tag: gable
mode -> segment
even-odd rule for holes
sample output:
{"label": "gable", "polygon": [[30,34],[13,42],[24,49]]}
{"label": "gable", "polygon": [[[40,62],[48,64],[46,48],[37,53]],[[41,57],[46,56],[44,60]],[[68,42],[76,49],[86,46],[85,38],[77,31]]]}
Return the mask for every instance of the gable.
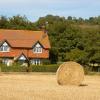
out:
{"label": "gable", "polygon": [[19,55],[20,56],[15,59],[18,60],[23,60],[24,61],[29,59],[24,55],[26,54],[22,53],[23,54]]}
{"label": "gable", "polygon": [[36,42],[33,46],[32,48],[37,47],[39,47],[43,48],[42,44],[39,43],[41,42]]}
{"label": "gable", "polygon": [[3,52],[7,52],[11,49],[10,48],[9,44],[5,41],[1,43],[0,47],[0,51]]}
{"label": "gable", "polygon": [[0,47],[3,46],[8,46],[8,43],[4,41],[2,42],[0,42]]}
{"label": "gable", "polygon": [[9,46],[10,48],[10,45],[8,41],[6,40],[2,40],[4,41],[0,41],[0,46],[3,46],[1,45],[5,46]]}
{"label": "gable", "polygon": [[40,43],[38,43],[34,46],[37,47],[41,47]]}
{"label": "gable", "polygon": [[26,57],[23,55],[22,54],[19,58],[19,60],[26,60]]}
{"label": "gable", "polygon": [[5,42],[1,45],[5,46],[9,46],[7,42]]}

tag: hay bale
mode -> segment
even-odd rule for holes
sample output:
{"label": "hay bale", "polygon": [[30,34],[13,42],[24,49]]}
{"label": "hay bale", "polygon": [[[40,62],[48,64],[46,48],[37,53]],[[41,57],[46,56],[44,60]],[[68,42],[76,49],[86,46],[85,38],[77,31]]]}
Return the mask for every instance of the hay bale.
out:
{"label": "hay bale", "polygon": [[58,84],[63,85],[80,85],[84,78],[84,72],[83,67],[79,64],[75,62],[69,61],[70,62],[66,62],[61,65],[60,66],[57,71],[57,80]]}

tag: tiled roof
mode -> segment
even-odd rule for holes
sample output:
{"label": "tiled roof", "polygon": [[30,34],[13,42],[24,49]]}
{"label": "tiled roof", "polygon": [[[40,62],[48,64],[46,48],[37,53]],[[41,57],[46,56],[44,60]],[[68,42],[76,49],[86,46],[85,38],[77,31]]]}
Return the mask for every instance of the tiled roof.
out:
{"label": "tiled roof", "polygon": [[36,31],[22,30],[12,30],[0,29],[0,42],[3,42],[1,41],[7,40],[9,44],[13,47],[29,48],[33,48],[32,47],[35,43],[39,41],[44,48],[50,48],[50,43],[49,42],[48,35],[42,31]]}

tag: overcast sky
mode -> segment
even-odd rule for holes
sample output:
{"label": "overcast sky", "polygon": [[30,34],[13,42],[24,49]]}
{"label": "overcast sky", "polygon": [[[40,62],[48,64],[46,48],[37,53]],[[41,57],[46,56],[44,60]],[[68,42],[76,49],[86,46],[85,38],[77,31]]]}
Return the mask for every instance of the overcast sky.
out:
{"label": "overcast sky", "polygon": [[26,15],[26,16],[29,20],[36,21],[38,18],[46,15],[49,14],[57,15],[67,17],[67,16],[71,16],[87,18],[92,16],[96,16],[100,15],[100,0],[0,0],[0,15],[4,15],[8,17],[11,16],[19,14],[22,15]]}

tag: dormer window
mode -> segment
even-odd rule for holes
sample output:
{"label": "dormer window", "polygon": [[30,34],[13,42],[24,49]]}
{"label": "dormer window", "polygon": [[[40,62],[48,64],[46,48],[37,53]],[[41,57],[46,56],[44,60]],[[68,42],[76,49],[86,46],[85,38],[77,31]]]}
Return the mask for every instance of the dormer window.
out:
{"label": "dormer window", "polygon": [[10,49],[9,45],[5,42],[0,46],[0,51],[3,52],[9,52],[10,50]]}
{"label": "dormer window", "polygon": [[38,43],[34,46],[33,51],[35,53],[42,53],[42,46]]}

